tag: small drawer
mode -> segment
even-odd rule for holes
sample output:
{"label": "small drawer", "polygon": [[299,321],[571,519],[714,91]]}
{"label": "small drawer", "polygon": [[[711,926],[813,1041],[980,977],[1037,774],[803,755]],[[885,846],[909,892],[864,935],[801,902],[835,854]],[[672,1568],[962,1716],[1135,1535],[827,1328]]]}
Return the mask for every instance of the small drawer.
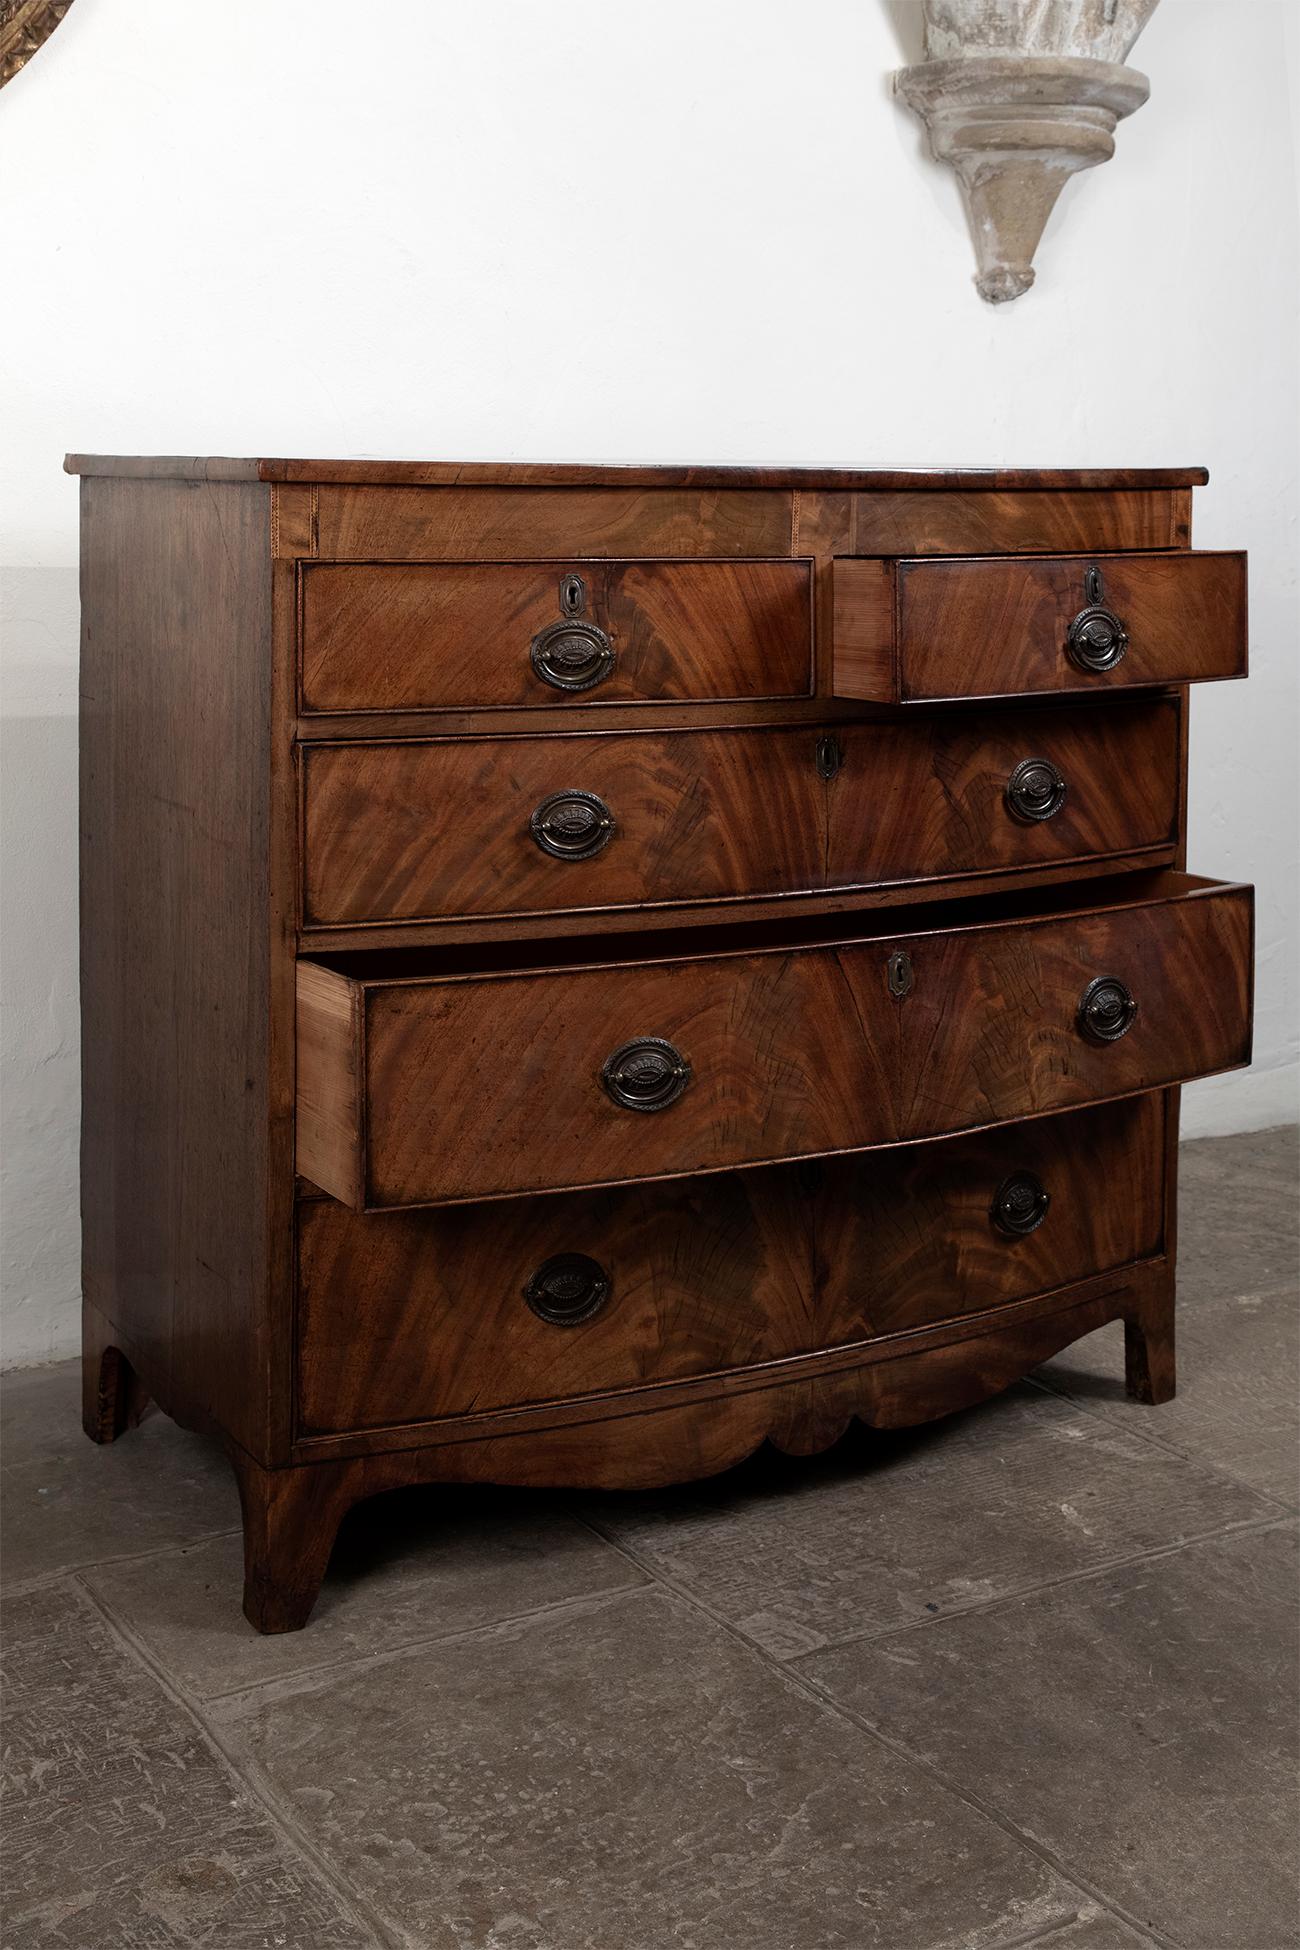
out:
{"label": "small drawer", "polygon": [[305,929],[687,905],[883,887],[903,882],[1058,866],[1166,846],[1177,838],[1179,704],[1170,698],[1099,706],[917,717],[896,723],[844,723],[745,730],[555,734],[525,738],[320,744],[302,747]]}
{"label": "small drawer", "polygon": [[439,1211],[358,1215],[331,1200],[305,1200],[298,1221],[298,1433],[311,1437],[685,1382],[904,1332],[1051,1291],[1158,1253],[1163,1247],[1163,1098],[1156,1094],[965,1138],[797,1166]]}
{"label": "small drawer", "polygon": [[897,559],[837,559],[834,564],[833,691],[840,696],[895,704],[1054,692],[1098,693],[1144,685],[1168,685],[1245,676],[1247,661],[1246,557],[1243,553],[1153,551],[1143,553],[1030,558],[1010,556]]}
{"label": "small drawer", "polygon": [[813,687],[811,563],[785,560],[612,561],[306,565],[301,572],[301,703],[308,714],[773,698],[807,696]]}
{"label": "small drawer", "polygon": [[609,960],[610,942],[338,958],[298,963],[297,1167],[305,1178],[356,1209],[415,1206],[685,1174],[939,1136],[1117,1097],[1233,1067],[1249,1060],[1252,891],[1172,873],[1128,874],[1084,901],[1076,888],[910,913],[871,917],[846,939],[844,917],[830,916],[787,930],[719,929],[708,954],[683,955],[681,934],[637,940],[642,960]]}

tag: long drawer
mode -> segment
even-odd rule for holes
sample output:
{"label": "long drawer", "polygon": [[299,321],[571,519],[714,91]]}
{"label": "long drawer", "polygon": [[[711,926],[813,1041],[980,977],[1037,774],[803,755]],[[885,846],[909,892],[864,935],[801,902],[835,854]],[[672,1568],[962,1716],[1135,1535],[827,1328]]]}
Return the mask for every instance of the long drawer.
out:
{"label": "long drawer", "polygon": [[307,1200],[300,1207],[298,1245],[298,1415],[300,1434],[327,1434],[680,1381],[907,1331],[1042,1293],[1157,1253],[1163,1245],[1163,1099],[1157,1094],[959,1139],[829,1161],[512,1203],[358,1216],[331,1200]]}
{"label": "long drawer", "polygon": [[807,560],[600,561],[488,563],[322,563],[302,570],[300,685],[302,707],[308,713],[726,700],[807,696],[812,688],[812,578]]}
{"label": "long drawer", "polygon": [[310,927],[660,906],[833,890],[1088,861],[1171,843],[1178,827],[1179,704],[1165,698],[1106,705],[760,729],[558,734],[523,738],[320,744],[303,748],[304,925]]}
{"label": "long drawer", "polygon": [[553,943],[495,969],[488,949],[298,964],[298,1170],[354,1209],[413,1206],[700,1172],[938,1136],[1116,1097],[1233,1067],[1249,1060],[1252,890],[1167,872],[1126,875],[1087,901],[1068,888],[1054,896],[969,903],[884,932],[880,915],[845,939],[843,917],[825,917],[785,936],[738,928],[706,954],[630,960],[594,960],[602,944],[571,943],[567,966]]}
{"label": "long drawer", "polygon": [[1004,556],[915,559],[837,559],[834,564],[834,692],[839,696],[898,704],[1050,692],[1104,693],[1126,688],[1245,676],[1247,657],[1246,556],[1239,552],[1154,551],[1128,554],[1028,557]]}

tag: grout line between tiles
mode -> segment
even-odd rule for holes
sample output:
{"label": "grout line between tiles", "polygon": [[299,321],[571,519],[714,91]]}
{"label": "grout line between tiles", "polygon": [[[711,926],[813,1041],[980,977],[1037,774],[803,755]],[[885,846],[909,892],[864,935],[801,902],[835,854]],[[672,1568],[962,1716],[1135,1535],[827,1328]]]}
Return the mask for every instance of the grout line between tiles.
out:
{"label": "grout line between tiles", "polygon": [[[1053,1870],[1057,1876],[1131,1928],[1147,1936],[1161,1950],[1184,1950],[1179,1941],[1134,1918],[1120,1902],[1089,1882],[1036,1839],[1024,1833],[998,1809],[862,1719],[789,1662],[778,1659],[748,1637],[705,1600],[643,1561],[635,1549],[605,1535],[592,1520],[578,1516],[591,1530],[645,1572],[661,1587],[704,1617],[805,1696],[917,1770],[949,1794],[972,1809]],[[1077,1919],[1077,1914],[1047,1928],[1062,1929]]]}
{"label": "grout line between tiles", "polygon": [[429,1633],[385,1645],[383,1652],[361,1652],[286,1671],[248,1685],[231,1687],[212,1693],[195,1693],[191,1696],[199,1707],[223,1703],[276,1686],[314,1679],[329,1673],[366,1669],[387,1662],[410,1651],[483,1635],[504,1627],[526,1623],[582,1605],[588,1600],[609,1598],[645,1588],[646,1579],[601,1587],[518,1611],[512,1611],[477,1625]]}
{"label": "grout line between tiles", "polygon": [[417,1942],[391,1924],[352,1884],[349,1878],[326,1857],[270,1789],[260,1768],[242,1762],[133,1630],[111,1612],[79,1578],[71,1577],[68,1581],[87,1604],[97,1612],[122,1650],[148,1673],[176,1708],[190,1721],[225,1773],[234,1777],[262,1809],[274,1829],[331,1889],[351,1920],[370,1937],[377,1950],[423,1950]]}
{"label": "grout line between tiles", "polygon": [[1145,1428],[1134,1418],[1122,1412],[1117,1414],[1073,1393],[1062,1385],[1040,1378],[1041,1371],[1034,1371],[1023,1378],[1029,1384],[1112,1428],[1131,1434],[1166,1455],[1204,1470],[1246,1490],[1283,1511],[1293,1513],[1300,1508],[1300,1502],[1291,1502],[1274,1491],[1264,1489],[1240,1475],[1222,1462],[1206,1458],[1200,1452],[1178,1447],[1168,1438]]}
{"label": "grout line between tiles", "polygon": [[[1046,1930],[1036,1930],[1032,1933],[1004,1939],[994,1946],[994,1950],[1051,1950],[1052,1946],[1066,1943],[1076,1923],[1083,1919],[1076,1917],[1065,1923],[1049,1925]],[[1149,1933],[1149,1927],[1144,1925],[1132,1950],[1145,1950],[1156,1942]]]}
{"label": "grout line between tiles", "polygon": [[[996,1950],[1053,1950],[1053,1946],[1067,1945],[1073,1925],[1058,1926],[1053,1925],[1046,1931],[1022,1941],[1018,1939],[1014,1944],[998,1945]],[[1146,1924],[1135,1927],[1136,1937],[1132,1950],[1154,1950],[1158,1939],[1151,1934],[1151,1925]]]}
{"label": "grout line between tiles", "polygon": [[1282,1508],[1256,1520],[1233,1523],[1124,1555],[1099,1561],[1083,1569],[1036,1581],[987,1599],[954,1604],[940,1612],[857,1633],[845,1633],[800,1653],[791,1654],[787,1663],[795,1663],[847,1645],[879,1642],[915,1632],[936,1629],[946,1622],[1000,1610],[1022,1601],[1148,1562],[1161,1560],[1186,1550],[1235,1537],[1287,1526],[1294,1521],[1294,1514]]}
{"label": "grout line between tiles", "polygon": [[[509,1633],[550,1617],[603,1609],[624,1598],[644,1594],[652,1588],[652,1581],[643,1577],[639,1582],[623,1584],[581,1594],[545,1606],[441,1634],[433,1639],[420,1639],[320,1665],[273,1674],[248,1685],[209,1695],[185,1692],[193,1711],[202,1717],[208,1708],[225,1709],[234,1704],[252,1706],[260,1700],[273,1700],[301,1692],[319,1691],[322,1683],[335,1676],[367,1672],[405,1658],[432,1645],[449,1646],[464,1641]],[[233,1716],[223,1711],[218,1718],[223,1724]],[[107,1601],[97,1600],[108,1611]]]}
{"label": "grout line between tiles", "polygon": [[218,1531],[208,1532],[184,1542],[157,1546],[149,1550],[105,1558],[99,1558],[62,1566],[47,1572],[34,1573],[29,1577],[5,1582],[2,1595],[5,1599],[44,1589],[69,1579],[79,1579],[87,1574],[137,1564],[155,1558],[183,1553],[232,1536],[242,1537],[242,1528],[237,1525]]}
{"label": "grout line between tiles", "polygon": [[1059,1939],[1062,1932],[1070,1930],[1079,1919],[1075,1916],[1062,1923],[1049,1925],[1046,1935],[1036,1928],[1029,1933],[1021,1933],[1014,1936],[999,1939],[993,1950],[1034,1950],[1034,1947],[1047,1941],[1049,1945],[1053,1937]]}

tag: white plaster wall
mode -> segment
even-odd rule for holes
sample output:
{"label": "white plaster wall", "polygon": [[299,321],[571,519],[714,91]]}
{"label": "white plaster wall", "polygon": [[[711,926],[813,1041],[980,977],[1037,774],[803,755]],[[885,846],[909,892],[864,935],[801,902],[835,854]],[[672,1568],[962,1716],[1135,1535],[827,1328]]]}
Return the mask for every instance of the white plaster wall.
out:
{"label": "white plaster wall", "polygon": [[999,311],[979,303],[954,180],[925,159],[920,128],[890,97],[886,75],[920,46],[911,0],[383,0],[78,0],[46,49],[0,96],[5,378],[0,500],[4,596],[4,1359],[41,1361],[75,1346],[77,1044],[75,935],[76,485],[59,471],[64,450],[490,458],[1085,465],[1208,463],[1195,539],[1252,550],[1253,682],[1200,691],[1193,713],[1192,864],[1203,873],[1256,878],[1261,894],[1255,1070],[1187,1091],[1185,1125],[1193,1133],[1259,1126],[1295,1116],[1297,326],[1293,7],[1288,0],[1165,0],[1132,57],[1152,76],[1152,102],[1120,130],[1118,160],[1067,188],[1038,254],[1039,287]]}

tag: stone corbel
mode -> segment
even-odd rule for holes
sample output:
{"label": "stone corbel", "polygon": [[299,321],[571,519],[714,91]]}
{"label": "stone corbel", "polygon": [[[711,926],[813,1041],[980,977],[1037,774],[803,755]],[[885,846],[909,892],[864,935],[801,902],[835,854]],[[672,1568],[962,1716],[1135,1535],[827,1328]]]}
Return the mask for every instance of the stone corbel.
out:
{"label": "stone corbel", "polygon": [[989,303],[1005,302],[1023,294],[1034,281],[1033,255],[1066,178],[1113,156],[1116,123],[1146,102],[1150,87],[1145,76],[1122,63],[1158,0],[924,0],[926,59],[896,75],[896,92],[925,120],[934,157],[951,165],[961,181],[977,256],[977,289]]}

